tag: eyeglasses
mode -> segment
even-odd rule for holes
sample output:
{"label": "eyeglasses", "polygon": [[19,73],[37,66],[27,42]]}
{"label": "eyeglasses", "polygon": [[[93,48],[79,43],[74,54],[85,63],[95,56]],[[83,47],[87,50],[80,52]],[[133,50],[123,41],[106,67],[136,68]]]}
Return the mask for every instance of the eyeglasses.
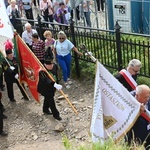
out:
{"label": "eyeglasses", "polygon": [[64,39],[66,38],[59,38],[59,40]]}
{"label": "eyeglasses", "polygon": [[134,70],[134,68],[131,69],[136,73],[137,73],[141,70]]}

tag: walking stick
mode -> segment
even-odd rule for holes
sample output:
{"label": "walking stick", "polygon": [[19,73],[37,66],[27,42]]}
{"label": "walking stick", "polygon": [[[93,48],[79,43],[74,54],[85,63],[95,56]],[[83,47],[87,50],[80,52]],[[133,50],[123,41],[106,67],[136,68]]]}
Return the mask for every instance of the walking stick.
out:
{"label": "walking stick", "polygon": [[[22,89],[24,93],[28,99],[29,100],[30,99],[26,91],[20,82],[18,78],[16,79]],[[9,67],[11,66],[7,59],[6,58],[5,54],[1,51],[3,50],[0,50],[0,52],[5,60]]]}

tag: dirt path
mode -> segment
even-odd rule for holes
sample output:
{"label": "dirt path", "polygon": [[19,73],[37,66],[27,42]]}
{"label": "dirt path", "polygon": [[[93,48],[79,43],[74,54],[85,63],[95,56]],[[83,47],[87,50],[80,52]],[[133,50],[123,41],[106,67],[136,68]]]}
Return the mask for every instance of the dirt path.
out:
{"label": "dirt path", "polygon": [[[79,114],[77,116],[68,104],[65,99],[57,100],[61,93],[57,92],[55,97],[58,108],[63,119],[59,122],[54,119],[51,115],[44,115],[42,112],[43,97],[41,97],[41,104],[36,103],[33,99],[27,101],[21,100],[21,95],[16,85],[14,86],[15,90],[15,95],[16,103],[10,103],[7,98],[6,89],[3,93],[3,103],[6,109],[5,113],[8,117],[8,119],[4,121],[4,130],[8,132],[8,137],[0,137],[0,150],[6,150],[4,149],[13,150],[54,150],[63,150],[65,149],[62,142],[62,137],[63,137],[62,133],[68,137],[75,144],[79,144],[85,141],[89,143],[91,139],[89,136],[89,131],[91,116],[93,100],[93,81],[82,81],[73,80],[73,84],[69,90],[63,88],[64,93],[69,95],[69,99],[73,104],[76,108]],[[57,124],[62,124],[64,128],[63,132],[54,131]]]}

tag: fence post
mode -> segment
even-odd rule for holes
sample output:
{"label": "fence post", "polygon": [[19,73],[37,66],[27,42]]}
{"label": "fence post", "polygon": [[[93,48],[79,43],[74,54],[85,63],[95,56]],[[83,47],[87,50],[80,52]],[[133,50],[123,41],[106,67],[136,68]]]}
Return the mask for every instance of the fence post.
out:
{"label": "fence post", "polygon": [[121,44],[120,31],[121,27],[118,23],[118,21],[116,21],[115,27],[114,27],[116,35],[116,42],[117,50],[117,54],[118,60],[117,58],[118,62],[118,70],[120,71],[122,68],[122,55],[121,48]]}
{"label": "fence post", "polygon": [[[71,33],[72,41],[75,47],[76,47],[76,43],[74,29],[74,22],[71,17],[70,22],[70,29]],[[77,55],[78,54],[74,52],[75,60],[76,73],[77,77],[80,77],[80,72],[79,65],[79,61]]]}
{"label": "fence post", "polygon": [[38,13],[37,17],[38,23],[38,29],[39,27],[38,32],[39,36],[42,40],[42,27],[41,18]]}

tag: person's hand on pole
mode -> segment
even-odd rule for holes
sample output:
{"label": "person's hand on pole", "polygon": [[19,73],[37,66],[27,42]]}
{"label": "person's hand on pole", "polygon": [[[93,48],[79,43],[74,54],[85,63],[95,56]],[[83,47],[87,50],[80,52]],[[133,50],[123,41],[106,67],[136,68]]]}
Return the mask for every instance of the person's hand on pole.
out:
{"label": "person's hand on pole", "polygon": [[61,90],[62,89],[62,85],[55,83],[54,86],[57,90]]}

